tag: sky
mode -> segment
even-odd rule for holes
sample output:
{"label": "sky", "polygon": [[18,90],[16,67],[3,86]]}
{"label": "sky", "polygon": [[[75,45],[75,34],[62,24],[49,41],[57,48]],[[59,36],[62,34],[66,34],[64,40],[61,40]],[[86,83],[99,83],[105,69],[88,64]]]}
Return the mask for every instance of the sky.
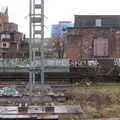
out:
{"label": "sky", "polygon": [[[44,0],[45,2],[45,16],[49,19],[45,19],[45,37],[49,37],[51,34],[51,25],[54,24],[58,23],[60,21],[72,21],[74,24],[74,15],[100,15],[104,14],[109,15],[111,14],[116,15],[120,15],[120,0]],[[10,22],[14,22],[18,24],[19,26],[19,31],[25,33],[27,36],[29,32],[29,18],[27,17],[29,12],[29,0],[0,0],[0,7],[7,5],[9,9],[9,17]],[[38,1],[40,0],[36,0]]]}

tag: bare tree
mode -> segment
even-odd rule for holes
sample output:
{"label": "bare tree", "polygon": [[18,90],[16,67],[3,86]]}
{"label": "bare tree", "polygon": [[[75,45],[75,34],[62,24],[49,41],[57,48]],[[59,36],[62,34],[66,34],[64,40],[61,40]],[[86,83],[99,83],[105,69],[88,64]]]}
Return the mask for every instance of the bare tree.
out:
{"label": "bare tree", "polygon": [[58,38],[55,45],[57,56],[59,59],[64,57],[64,41],[59,38]]}

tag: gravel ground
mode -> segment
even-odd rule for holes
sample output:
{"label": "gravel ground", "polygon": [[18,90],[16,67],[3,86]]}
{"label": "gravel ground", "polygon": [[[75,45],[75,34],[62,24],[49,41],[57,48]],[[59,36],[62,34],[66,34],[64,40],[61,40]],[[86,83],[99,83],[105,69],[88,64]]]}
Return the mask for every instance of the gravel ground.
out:
{"label": "gravel ground", "polygon": [[120,120],[120,118],[102,118],[100,119],[86,119],[89,120]]}

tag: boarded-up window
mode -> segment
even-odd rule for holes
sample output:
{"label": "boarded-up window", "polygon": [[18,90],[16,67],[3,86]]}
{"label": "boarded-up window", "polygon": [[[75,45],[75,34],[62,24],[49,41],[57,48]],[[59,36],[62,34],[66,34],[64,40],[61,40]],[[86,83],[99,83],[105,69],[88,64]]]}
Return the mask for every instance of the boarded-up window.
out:
{"label": "boarded-up window", "polygon": [[103,57],[108,56],[108,39],[102,38],[98,38],[94,40],[94,56]]}
{"label": "boarded-up window", "polygon": [[102,20],[100,19],[96,19],[96,27],[101,27],[102,25]]}

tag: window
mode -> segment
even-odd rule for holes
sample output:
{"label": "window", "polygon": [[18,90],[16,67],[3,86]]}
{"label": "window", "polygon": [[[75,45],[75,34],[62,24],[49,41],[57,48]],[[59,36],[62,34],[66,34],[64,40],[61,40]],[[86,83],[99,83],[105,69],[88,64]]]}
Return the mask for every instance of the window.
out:
{"label": "window", "polygon": [[35,52],[35,56],[41,56],[41,52],[40,51],[36,51],[38,52]]}
{"label": "window", "polygon": [[54,43],[53,41],[52,46],[55,46],[55,42]]}
{"label": "window", "polygon": [[4,39],[10,39],[10,34],[1,34],[1,40]]}
{"label": "window", "polygon": [[48,51],[52,51],[54,49],[50,48],[49,47]]}
{"label": "window", "polygon": [[6,53],[2,53],[2,56],[5,57],[6,55]]}
{"label": "window", "polygon": [[6,47],[6,43],[3,43],[3,47]]}
{"label": "window", "polygon": [[44,45],[45,47],[48,46],[48,43],[44,42]]}
{"label": "window", "polygon": [[61,41],[60,46],[63,46],[63,43]]}
{"label": "window", "polygon": [[3,42],[2,44],[2,48],[9,48],[10,46],[8,42]]}

